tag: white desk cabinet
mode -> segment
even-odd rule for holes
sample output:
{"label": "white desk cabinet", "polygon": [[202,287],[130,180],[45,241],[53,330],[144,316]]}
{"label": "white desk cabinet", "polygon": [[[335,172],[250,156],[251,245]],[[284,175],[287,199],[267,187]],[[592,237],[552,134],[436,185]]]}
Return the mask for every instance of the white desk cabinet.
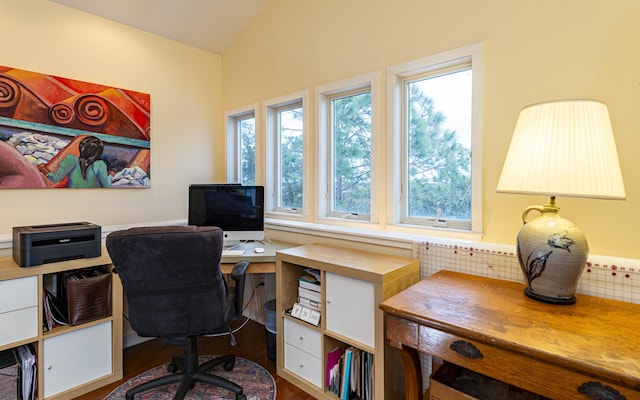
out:
{"label": "white desk cabinet", "polygon": [[[404,384],[399,356],[384,340],[384,316],[378,306],[382,301],[419,281],[419,261],[414,259],[354,250],[326,245],[307,245],[279,251],[276,255],[276,311],[277,344],[276,367],[279,376],[304,390],[315,398],[335,400],[336,396],[330,392],[326,384],[327,354],[337,347],[345,348],[354,347],[373,355],[375,399],[392,398],[402,398]],[[292,317],[288,312],[298,299],[298,278],[304,274],[307,268],[319,269],[321,276],[321,302],[322,306],[320,324],[316,326]]]}
{"label": "white desk cabinet", "polygon": [[37,356],[37,400],[65,400],[73,398],[119,380],[123,378],[122,359],[122,313],[123,305],[122,288],[118,275],[113,275],[112,284],[112,315],[105,318],[74,326],[59,326],[49,331],[43,330],[43,294],[44,288],[50,277],[60,272],[95,267],[105,267],[111,270],[111,260],[103,249],[103,255],[99,257],[67,261],[28,267],[19,267],[12,258],[0,258],[0,351],[25,345],[31,345]]}

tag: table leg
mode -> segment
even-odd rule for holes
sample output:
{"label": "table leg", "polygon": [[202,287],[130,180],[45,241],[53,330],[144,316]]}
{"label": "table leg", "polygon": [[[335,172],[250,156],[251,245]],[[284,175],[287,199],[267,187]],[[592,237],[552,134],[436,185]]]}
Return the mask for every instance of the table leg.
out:
{"label": "table leg", "polygon": [[405,381],[406,400],[422,400],[422,394],[423,390],[422,383],[422,376],[420,360],[417,350],[409,347],[403,346],[402,343],[391,341],[391,346],[399,350],[403,366]]}

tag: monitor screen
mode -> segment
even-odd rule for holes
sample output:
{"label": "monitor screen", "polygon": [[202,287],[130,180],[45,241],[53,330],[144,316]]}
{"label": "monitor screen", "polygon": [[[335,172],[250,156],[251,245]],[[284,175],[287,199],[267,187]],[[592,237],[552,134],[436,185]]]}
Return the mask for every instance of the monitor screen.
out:
{"label": "monitor screen", "polygon": [[189,186],[188,224],[198,226],[217,226],[224,231],[225,246],[236,244],[243,241],[260,240],[264,239],[264,186],[244,186],[236,184],[194,184]]}

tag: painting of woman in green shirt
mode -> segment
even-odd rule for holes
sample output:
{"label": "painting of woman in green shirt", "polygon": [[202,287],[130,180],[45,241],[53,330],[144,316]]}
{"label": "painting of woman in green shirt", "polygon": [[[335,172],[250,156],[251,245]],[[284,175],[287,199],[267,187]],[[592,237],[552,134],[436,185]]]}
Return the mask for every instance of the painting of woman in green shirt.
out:
{"label": "painting of woman in green shirt", "polygon": [[104,147],[103,143],[99,138],[92,136],[88,136],[79,142],[79,156],[68,154],[60,163],[56,171],[51,171],[43,164],[38,165],[39,170],[48,178],[55,183],[67,176],[69,177],[67,187],[72,188],[98,188],[111,186],[111,178],[108,173],[107,165],[101,158]]}

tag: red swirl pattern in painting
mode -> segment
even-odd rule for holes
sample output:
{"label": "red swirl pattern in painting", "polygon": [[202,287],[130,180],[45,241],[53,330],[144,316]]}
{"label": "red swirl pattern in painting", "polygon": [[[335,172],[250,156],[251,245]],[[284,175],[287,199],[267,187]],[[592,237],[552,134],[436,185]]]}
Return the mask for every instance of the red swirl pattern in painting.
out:
{"label": "red swirl pattern in painting", "polygon": [[51,125],[148,141],[150,140],[150,96],[144,93],[136,92],[85,82],[6,67],[0,66],[0,116],[15,119]]}

